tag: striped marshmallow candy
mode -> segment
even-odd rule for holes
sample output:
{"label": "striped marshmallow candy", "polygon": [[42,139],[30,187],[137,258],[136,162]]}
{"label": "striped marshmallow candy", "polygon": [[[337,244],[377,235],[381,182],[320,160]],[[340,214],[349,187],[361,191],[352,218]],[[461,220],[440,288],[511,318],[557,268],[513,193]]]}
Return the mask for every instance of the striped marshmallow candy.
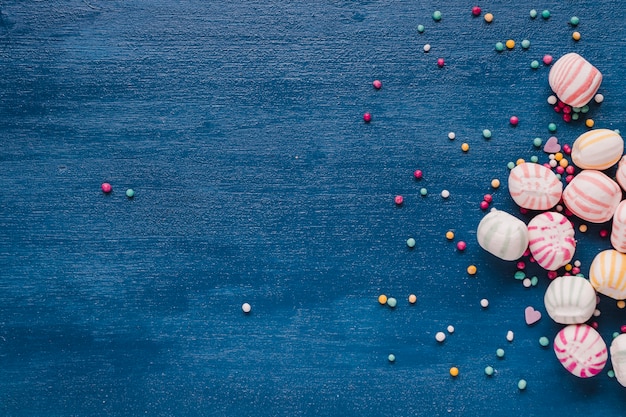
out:
{"label": "striped marshmallow candy", "polygon": [[582,107],[588,103],[595,95],[602,81],[602,75],[599,70],[581,56],[575,53],[568,53],[557,60],[552,66],[549,73],[549,85],[561,101],[573,107]]}
{"label": "striped marshmallow candy", "polygon": [[492,209],[479,223],[477,231],[477,239],[480,246],[488,252],[501,259],[509,261],[519,259],[523,254],[528,246],[528,233],[526,224],[522,221],[510,214],[500,210]]}
{"label": "striped marshmallow candy", "polygon": [[516,166],[509,172],[508,183],[509,192],[514,201],[521,207],[533,210],[547,210],[555,206],[560,200],[562,195],[563,185],[556,176],[556,174],[546,167],[540,164],[524,162]]}
{"label": "striped marshmallow candy", "polygon": [[554,341],[554,350],[558,359],[567,370],[574,375],[581,378],[587,378],[592,377],[601,372],[606,364],[608,357],[607,346],[598,332],[592,327],[586,324],[571,324],[559,331]]}
{"label": "striped marshmallow candy", "polygon": [[584,323],[592,317],[596,307],[596,293],[593,287],[588,280],[580,276],[564,276],[556,278],[551,282],[546,291],[544,297],[544,304],[549,316],[556,322],[562,324],[573,324]]}
{"label": "striped marshmallow candy", "polygon": [[602,223],[611,219],[622,198],[622,192],[618,184],[602,172],[595,170],[584,170],[576,175],[566,187],[563,193],[563,201],[566,207],[575,215],[584,220],[594,223]]}
{"label": "striped marshmallow candy", "polygon": [[611,363],[617,380],[622,386],[626,387],[626,334],[622,333],[613,339],[610,346]]}
{"label": "striped marshmallow candy", "polygon": [[555,212],[546,212],[536,216],[529,222],[528,227],[529,248],[532,255],[538,264],[543,268],[550,271],[554,271],[570,262],[573,257],[576,246],[576,242],[574,238],[574,230],[572,224],[566,217],[559,213]]}
{"label": "striped marshmallow candy", "polygon": [[616,173],[616,180],[620,186],[623,190],[626,190],[626,156],[623,156],[620,161],[619,160],[618,167]]}
{"label": "striped marshmallow candy", "polygon": [[622,300],[626,299],[626,255],[613,249],[608,249],[597,254],[590,265],[589,278],[590,282],[596,291],[617,300]]}
{"label": "striped marshmallow candy", "polygon": [[614,249],[622,253],[626,253],[626,199],[618,205],[613,217],[612,229],[610,239],[612,245]]}
{"label": "striped marshmallow candy", "polygon": [[582,134],[575,141],[572,147],[571,154],[572,160],[577,167],[584,169],[588,169],[603,170],[609,168],[619,161],[624,151],[624,142],[621,136],[613,130],[607,129],[595,129]]}

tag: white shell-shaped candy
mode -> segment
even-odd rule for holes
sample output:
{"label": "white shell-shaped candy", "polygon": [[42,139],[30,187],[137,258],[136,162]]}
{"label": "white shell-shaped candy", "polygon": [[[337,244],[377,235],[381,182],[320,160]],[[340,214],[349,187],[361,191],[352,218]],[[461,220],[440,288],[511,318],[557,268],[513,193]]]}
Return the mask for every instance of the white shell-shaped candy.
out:
{"label": "white shell-shaped candy", "polygon": [[494,210],[484,216],[478,226],[477,233],[477,239],[480,246],[488,252],[504,260],[515,260],[521,257],[528,246],[528,236],[527,227],[525,223],[507,212]]}
{"label": "white shell-shaped candy", "polygon": [[623,253],[626,253],[626,199],[618,205],[613,217],[612,230],[610,240],[613,247],[616,250]]}
{"label": "white shell-shaped candy", "polygon": [[603,170],[609,168],[619,161],[624,152],[624,142],[621,136],[613,130],[607,129],[595,129],[582,134],[578,137],[574,143],[571,151],[571,155],[573,163],[580,168],[587,169]]}
{"label": "white shell-shaped candy", "polygon": [[557,357],[561,363],[569,372],[578,377],[582,378],[586,378],[594,376],[601,372],[607,362],[608,354],[606,345],[599,333],[589,325],[583,324],[572,324],[562,329],[557,335],[554,341],[554,350]]}
{"label": "white shell-shaped candy", "polygon": [[626,255],[613,249],[608,249],[597,254],[591,264],[589,274],[589,278],[592,285],[598,292],[617,300],[622,300],[626,299]]}
{"label": "white shell-shaped candy", "polygon": [[618,184],[602,172],[595,170],[584,170],[576,175],[566,187],[563,193],[563,201],[566,207],[575,215],[584,220],[594,223],[602,223],[611,219],[622,198],[622,192]]}
{"label": "white shell-shaped candy", "polygon": [[615,376],[617,380],[622,386],[626,387],[626,334],[623,333],[614,338],[610,346],[611,361]]}
{"label": "white shell-shaped candy", "polygon": [[546,212],[536,216],[529,222],[528,227],[529,248],[531,253],[538,264],[545,269],[551,271],[556,270],[570,262],[573,258],[576,246],[576,242],[574,238],[574,230],[572,224],[566,217],[559,213],[555,212]]}
{"label": "white shell-shaped candy", "polygon": [[552,66],[549,73],[549,85],[561,101],[573,107],[582,107],[588,103],[595,95],[602,81],[602,75],[599,70],[581,56],[575,53],[568,53],[557,60]]}
{"label": "white shell-shaped candy", "polygon": [[616,173],[616,180],[620,186],[623,190],[626,190],[626,156],[624,156],[619,162],[618,167]]}
{"label": "white shell-shaped candy", "polygon": [[548,287],[544,296],[544,304],[549,316],[556,322],[562,324],[574,324],[583,323],[590,319],[595,311],[596,303],[596,293],[593,287],[587,279],[579,276],[565,276],[555,278]]}
{"label": "white shell-shaped candy", "polygon": [[521,163],[512,169],[509,174],[508,181],[508,186],[510,194],[515,202],[521,207],[533,210],[547,210],[555,206],[561,198],[563,186],[554,173],[549,169],[542,165],[534,163]]}

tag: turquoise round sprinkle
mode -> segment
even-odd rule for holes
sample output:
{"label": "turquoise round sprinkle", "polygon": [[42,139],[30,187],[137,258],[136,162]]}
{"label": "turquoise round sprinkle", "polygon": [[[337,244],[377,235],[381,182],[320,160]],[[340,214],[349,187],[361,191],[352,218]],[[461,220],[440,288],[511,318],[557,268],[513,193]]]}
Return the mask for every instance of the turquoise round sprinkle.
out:
{"label": "turquoise round sprinkle", "polygon": [[536,18],[538,13],[537,12],[535,9],[531,9],[533,10],[530,10],[530,16],[532,19]]}
{"label": "turquoise round sprinkle", "polygon": [[417,26],[417,30],[419,33],[423,33],[425,30],[425,29],[424,25],[420,24]]}
{"label": "turquoise round sprinkle", "polygon": [[539,159],[536,155],[532,155],[534,156],[531,156],[530,161],[534,163],[537,163]]}
{"label": "turquoise round sprinkle", "polygon": [[573,107],[572,109],[575,113],[579,113],[581,110],[581,108],[579,107]]}
{"label": "turquoise round sprinkle", "polygon": [[620,333],[618,332],[614,332],[612,335],[613,338],[617,338],[615,337],[619,336]]}
{"label": "turquoise round sprinkle", "polygon": [[516,271],[514,275],[514,278],[518,280],[523,280],[526,276],[526,274],[522,271]]}
{"label": "turquoise round sprinkle", "polygon": [[510,171],[511,170],[514,168],[515,168],[515,163],[513,162],[508,162],[507,167]]}
{"label": "turquoise round sprinkle", "polygon": [[503,51],[505,47],[503,43],[501,42],[497,42],[495,45],[495,47],[496,51],[501,52]]}
{"label": "turquoise round sprinkle", "polygon": [[615,376],[614,370],[610,369],[612,370],[607,371],[607,376],[611,378],[614,378]]}
{"label": "turquoise round sprinkle", "polygon": [[546,347],[548,346],[550,342],[548,338],[544,336],[543,336],[539,338],[539,343],[542,347]]}
{"label": "turquoise round sprinkle", "polygon": [[504,349],[500,348],[499,347],[496,351],[496,356],[499,358],[503,358],[505,354]]}
{"label": "turquoise round sprinkle", "polygon": [[[407,239],[406,243],[409,248],[411,248],[415,247],[416,243],[415,239],[414,238],[410,238],[408,239]],[[389,303],[389,300],[388,301]]]}
{"label": "turquoise round sprinkle", "polygon": [[562,179],[562,175],[557,173],[558,174],[555,174],[557,179],[560,180]]}
{"label": "turquoise round sprinkle", "polygon": [[549,131],[552,132],[556,132],[557,128],[556,124],[554,123],[549,123],[548,128]]}
{"label": "turquoise round sprinkle", "polygon": [[492,376],[494,372],[494,368],[492,366],[489,366],[485,367],[484,371],[487,376]]}
{"label": "turquoise round sprinkle", "polygon": [[538,278],[537,276],[533,276],[531,279],[531,285],[533,286],[537,286],[538,282]]}
{"label": "turquoise round sprinkle", "polygon": [[530,41],[528,39],[524,39],[521,43],[522,48],[524,49],[528,49],[530,46]]}
{"label": "turquoise round sprinkle", "polygon": [[394,298],[393,297],[389,297],[387,301],[387,305],[392,308],[396,307],[397,303],[397,300]]}
{"label": "turquoise round sprinkle", "polygon": [[420,195],[422,196],[426,196],[428,193],[426,188],[421,188],[420,191]]}
{"label": "turquoise round sprinkle", "polygon": [[488,139],[492,137],[492,132],[488,129],[484,129],[482,132],[483,137],[486,139]]}
{"label": "turquoise round sprinkle", "polygon": [[550,11],[548,10],[543,10],[541,14],[543,19],[548,19],[550,16]]}
{"label": "turquoise round sprinkle", "polygon": [[530,65],[532,69],[538,69],[540,65],[538,60],[533,60]]}
{"label": "turquoise round sprinkle", "polygon": [[133,198],[135,194],[134,190],[132,189],[127,189],[126,192],[126,196],[129,198]]}
{"label": "turquoise round sprinkle", "polygon": [[394,354],[389,354],[388,357],[388,361],[393,363],[394,361],[395,363],[396,358]]}
{"label": "turquoise round sprinkle", "polygon": [[581,109],[581,113],[587,113],[589,110],[589,106],[587,105],[583,106]]}
{"label": "turquoise round sprinkle", "polygon": [[518,388],[519,390],[523,390],[526,389],[527,385],[527,381],[523,379],[520,379],[518,383]]}
{"label": "turquoise round sprinkle", "polygon": [[578,17],[576,16],[572,16],[570,19],[570,23],[572,26],[576,26],[578,25],[580,21]]}
{"label": "turquoise round sprinkle", "polygon": [[619,129],[615,129],[614,131],[618,134],[621,134]]}
{"label": "turquoise round sprinkle", "polygon": [[572,120],[578,120],[579,118],[579,113],[573,113],[572,115],[571,113]]}
{"label": "turquoise round sprinkle", "polygon": [[439,11],[435,11],[432,16],[433,20],[438,21],[440,21],[442,17],[442,13]]}
{"label": "turquoise round sprinkle", "polygon": [[538,137],[533,140],[533,145],[536,147],[540,147],[542,144],[542,139]]}

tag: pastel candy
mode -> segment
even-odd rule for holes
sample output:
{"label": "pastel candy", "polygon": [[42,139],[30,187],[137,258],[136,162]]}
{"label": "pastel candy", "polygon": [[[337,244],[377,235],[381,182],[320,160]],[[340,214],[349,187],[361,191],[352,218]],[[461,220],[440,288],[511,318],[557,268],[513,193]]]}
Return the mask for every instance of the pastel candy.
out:
{"label": "pastel candy", "polygon": [[542,165],[534,163],[521,163],[512,169],[509,174],[508,181],[508,186],[510,194],[514,201],[521,207],[533,210],[547,210],[555,206],[560,200],[562,195],[563,185],[551,170]]}
{"label": "pastel candy", "polygon": [[590,267],[589,276],[590,282],[596,291],[617,300],[621,300],[626,299],[626,255],[613,249],[608,249],[597,254],[593,260]]}
{"label": "pastel candy", "polygon": [[626,156],[624,156],[619,162],[618,167],[616,173],[616,180],[620,186],[623,190],[626,190]]}
{"label": "pastel candy", "polygon": [[554,279],[548,287],[544,296],[544,304],[549,316],[556,322],[562,324],[573,324],[584,323],[592,317],[596,307],[596,293],[593,287],[587,279],[579,276],[563,276]]}
{"label": "pastel candy", "polygon": [[581,56],[575,53],[568,53],[557,60],[552,66],[549,73],[549,85],[561,101],[573,107],[582,107],[588,103],[595,95],[602,81],[602,75],[599,70]]}
{"label": "pastel candy", "polygon": [[616,250],[623,253],[626,253],[626,199],[618,205],[613,217],[612,230],[610,240],[613,247]]}
{"label": "pastel candy", "polygon": [[504,260],[515,260],[521,257],[528,246],[528,236],[527,227],[525,223],[512,215],[505,212],[494,209],[484,216],[478,226],[477,233],[477,239],[480,246],[488,252]]}
{"label": "pastel candy", "polygon": [[616,379],[622,386],[626,387],[626,334],[622,333],[613,339],[610,348],[611,361],[615,375]]}
{"label": "pastel candy", "polygon": [[581,219],[594,223],[602,223],[611,219],[622,198],[622,192],[618,184],[602,172],[595,170],[584,170],[576,175],[566,187],[563,193],[563,202],[570,211]]}
{"label": "pastel candy", "polygon": [[557,335],[554,341],[554,350],[557,357],[561,363],[569,372],[578,377],[583,378],[593,377],[602,371],[608,359],[608,354],[606,345],[599,333],[589,325],[583,324],[571,324],[562,329]]}
{"label": "pastel candy", "polygon": [[571,154],[573,163],[580,168],[587,169],[603,170],[609,168],[619,161],[624,152],[624,142],[621,136],[613,130],[607,129],[595,129],[582,134],[575,141],[572,147]]}
{"label": "pastel candy", "polygon": [[574,230],[572,224],[566,217],[559,213],[555,212],[546,212],[536,216],[529,222],[528,227],[529,248],[532,255],[540,266],[549,271],[554,271],[570,262],[573,258],[576,246],[576,242],[574,238]]}

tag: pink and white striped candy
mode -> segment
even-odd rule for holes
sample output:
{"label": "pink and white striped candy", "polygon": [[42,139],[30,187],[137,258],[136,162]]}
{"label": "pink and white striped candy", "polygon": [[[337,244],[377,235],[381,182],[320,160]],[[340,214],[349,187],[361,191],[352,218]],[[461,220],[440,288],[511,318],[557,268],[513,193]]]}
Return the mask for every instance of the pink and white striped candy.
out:
{"label": "pink and white striped candy", "polygon": [[552,66],[549,73],[549,85],[561,101],[573,107],[582,107],[588,103],[595,95],[602,81],[602,75],[599,70],[581,56],[576,53],[568,53],[557,60]]}
{"label": "pink and white striped candy", "polygon": [[608,353],[606,344],[598,332],[591,326],[584,324],[573,324],[565,327],[558,333],[554,341],[554,351],[558,359],[561,363],[569,372],[578,377],[583,378],[593,377],[602,371],[608,359]]}
{"label": "pink and white striped candy", "polygon": [[626,199],[618,205],[613,217],[612,230],[610,240],[613,247],[616,250],[623,253],[626,253]]}
{"label": "pink and white striped candy", "polygon": [[626,299],[626,254],[617,251],[613,249],[608,249],[597,254],[590,265],[589,278],[590,282],[596,291],[617,300],[622,300]]}
{"label": "pink and white striped candy", "polygon": [[536,216],[529,222],[528,226],[529,248],[532,255],[540,266],[549,271],[554,271],[570,262],[573,258],[576,246],[576,242],[574,238],[574,229],[571,223],[566,217],[559,213],[555,212],[546,212]]}
{"label": "pink and white striped candy", "polygon": [[549,169],[542,165],[534,163],[521,163],[512,169],[509,174],[508,181],[508,186],[510,194],[514,201],[521,207],[533,210],[547,210],[555,206],[561,198],[562,194],[563,186],[554,173]]}
{"label": "pink and white striped candy", "polygon": [[622,157],[618,164],[618,167],[616,173],[616,180],[620,186],[623,190],[626,190],[626,156]]}
{"label": "pink and white striped candy", "polygon": [[563,193],[563,202],[570,211],[581,219],[594,223],[602,223],[611,219],[622,198],[622,192],[618,184],[602,172],[595,170],[584,170],[576,175],[566,187]]}
{"label": "pink and white striped candy", "polygon": [[624,142],[621,136],[613,130],[607,129],[595,129],[582,134],[575,141],[572,147],[571,154],[573,163],[580,168],[587,169],[603,170],[609,168],[619,161],[624,152]]}

